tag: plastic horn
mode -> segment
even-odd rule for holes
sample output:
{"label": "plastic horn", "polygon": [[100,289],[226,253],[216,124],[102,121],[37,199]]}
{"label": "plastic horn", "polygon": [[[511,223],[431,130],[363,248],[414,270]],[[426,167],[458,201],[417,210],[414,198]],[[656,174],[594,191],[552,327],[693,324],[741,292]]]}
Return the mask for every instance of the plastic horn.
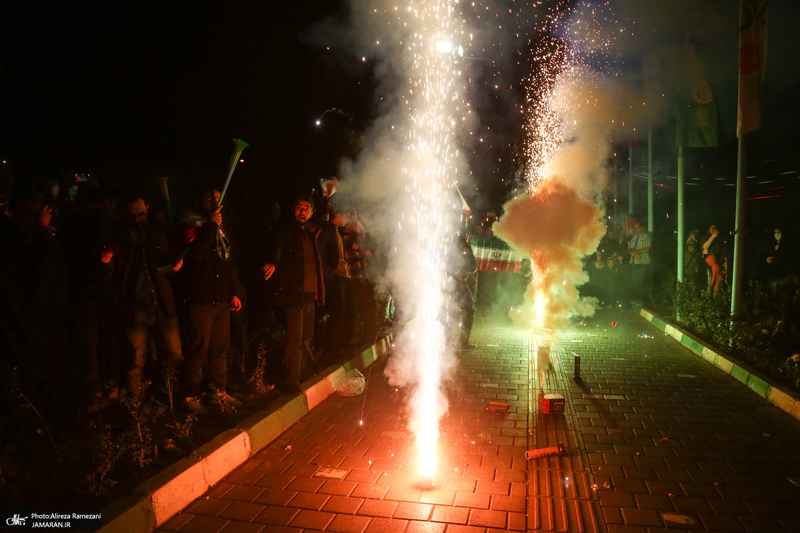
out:
{"label": "plastic horn", "polygon": [[170,199],[168,187],[168,176],[162,176],[155,179],[157,183],[162,196],[165,201],[168,219],[169,224],[172,224],[173,217]]}
{"label": "plastic horn", "polygon": [[244,149],[250,145],[243,140],[234,138],[234,149],[229,166],[229,170],[225,184],[221,192],[218,205],[222,205],[223,200],[230,183],[234,171]]}

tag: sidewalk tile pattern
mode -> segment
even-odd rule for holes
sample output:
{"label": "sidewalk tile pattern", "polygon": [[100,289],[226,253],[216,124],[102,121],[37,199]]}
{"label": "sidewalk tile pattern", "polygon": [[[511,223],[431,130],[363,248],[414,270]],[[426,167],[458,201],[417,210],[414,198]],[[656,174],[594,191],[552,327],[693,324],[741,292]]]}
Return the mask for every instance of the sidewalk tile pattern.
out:
{"label": "sidewalk tile pattern", "polygon": [[778,531],[799,531],[800,501],[800,422],[767,403],[754,391],[674,341],[659,329],[631,313],[620,311],[601,311],[595,318],[579,322],[559,337],[559,360],[563,374],[572,376],[575,356],[581,356],[581,380],[570,383],[571,406],[578,414],[582,433],[607,525],[609,531]]}
{"label": "sidewalk tile pattern", "polygon": [[[366,369],[367,391],[359,397],[330,397],[158,530],[206,533],[225,531],[281,532],[486,533],[497,531],[590,531],[627,532],[708,531],[800,531],[800,423],[763,400],[755,392],[688,351],[631,311],[602,311],[595,318],[578,322],[551,341],[552,378],[568,397],[564,415],[540,415],[536,395],[535,337],[519,330],[478,320],[472,338],[479,348],[458,354],[458,367],[446,390],[450,407],[442,422],[435,489],[423,491],[418,485],[413,438],[407,428],[406,391],[390,386],[383,374],[384,360]],[[526,461],[523,453],[532,445],[555,445],[561,437],[569,452],[563,456]],[[508,413],[485,412],[488,401],[509,403]],[[571,380],[574,356],[581,356],[582,380]]]}

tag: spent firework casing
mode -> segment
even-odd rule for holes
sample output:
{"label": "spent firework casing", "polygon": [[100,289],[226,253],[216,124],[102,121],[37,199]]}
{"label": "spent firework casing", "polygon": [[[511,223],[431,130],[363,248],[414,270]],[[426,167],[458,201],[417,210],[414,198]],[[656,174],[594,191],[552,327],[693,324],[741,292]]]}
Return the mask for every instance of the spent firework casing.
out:
{"label": "spent firework casing", "polygon": [[485,407],[485,411],[494,412],[506,412],[510,409],[510,404],[508,403],[489,401]]}
{"label": "spent firework casing", "polygon": [[559,443],[559,446],[548,447],[539,449],[529,450],[525,452],[525,456],[527,460],[545,457],[555,455],[560,455],[564,450],[563,444]]}

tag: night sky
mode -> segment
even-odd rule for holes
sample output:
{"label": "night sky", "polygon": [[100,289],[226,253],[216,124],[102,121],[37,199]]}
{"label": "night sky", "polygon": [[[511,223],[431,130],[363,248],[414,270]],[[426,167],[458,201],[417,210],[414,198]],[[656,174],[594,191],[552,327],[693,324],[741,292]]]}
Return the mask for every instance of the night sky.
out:
{"label": "night sky", "polygon": [[[285,201],[286,196],[318,185],[319,179],[337,173],[340,157],[353,155],[371,121],[376,118],[381,91],[374,56],[356,49],[332,37],[327,48],[321,23],[345,22],[349,8],[345,0],[314,0],[278,3],[252,0],[147,2],[86,0],[79,2],[5,2],[0,25],[0,153],[19,174],[51,178],[62,172],[93,172],[106,179],[130,182],[168,174],[189,183],[222,183],[235,136],[250,143],[236,172],[231,194],[263,193]],[[474,137],[464,145],[476,183],[464,195],[481,209],[499,207],[510,187],[510,176],[520,161],[513,158],[520,141],[520,118],[514,115],[523,95],[519,82],[528,67],[524,56],[539,33],[531,31],[515,40],[492,43],[471,52],[476,56],[470,90],[480,117]],[[766,83],[765,130],[753,136],[752,168],[769,176],[798,169],[798,152],[795,148],[798,80],[793,60],[799,33],[790,27],[798,10],[793,0],[771,1],[770,45]],[[689,159],[709,186],[704,194],[715,195],[715,181],[731,181],[735,161],[735,86],[736,30],[708,28],[713,50],[727,49],[718,62],[726,81],[720,92],[724,147],[713,153],[692,154]],[[656,130],[661,174],[674,175],[674,131],[666,119]],[[709,5],[709,10],[722,8],[733,13],[715,18],[727,23],[736,19],[736,1],[685,2],[677,0],[671,6]],[[675,26],[661,34],[680,43],[687,29]],[[636,2],[622,1],[614,16],[624,16]],[[509,90],[502,97],[489,91],[497,81]],[[517,28],[530,29],[535,21],[516,17]],[[485,24],[496,18],[472,16],[471,24]],[[637,64],[632,51],[621,73]],[[494,17],[507,16],[504,3]],[[626,147],[629,139],[617,138],[617,146]],[[327,111],[321,127],[313,122]]]}
{"label": "night sky", "polygon": [[[281,191],[301,189],[334,172],[347,130],[354,130],[369,117],[370,106],[369,73],[342,68],[343,54],[326,53],[304,41],[303,34],[314,20],[335,15],[343,8],[332,0],[278,3],[253,1],[122,2],[15,3],[11,16],[4,16],[0,87],[0,151],[18,172],[31,170],[43,178],[66,169],[125,177],[182,173],[190,180],[223,181],[235,136],[250,143],[236,174],[237,182],[267,183]],[[330,108],[347,109],[347,116],[329,112],[324,128],[314,126],[314,119]]]}

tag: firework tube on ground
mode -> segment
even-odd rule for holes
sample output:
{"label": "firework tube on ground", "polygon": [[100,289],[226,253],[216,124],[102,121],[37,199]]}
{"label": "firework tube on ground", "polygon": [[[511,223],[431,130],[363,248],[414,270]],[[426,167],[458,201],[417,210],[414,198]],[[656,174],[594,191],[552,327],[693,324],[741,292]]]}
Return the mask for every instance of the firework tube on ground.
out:
{"label": "firework tube on ground", "polygon": [[229,166],[229,170],[226,181],[220,195],[218,205],[222,205],[223,200],[230,183],[231,178],[241,155],[244,149],[250,145],[243,140],[234,138],[234,149]]}
{"label": "firework tube on ground", "polygon": [[500,402],[489,401],[485,408],[485,411],[492,412],[508,412],[510,407],[510,403]]}
{"label": "firework tube on ground", "polygon": [[558,446],[537,449],[533,450],[529,450],[525,452],[525,458],[528,460],[540,458],[550,456],[563,454],[564,450],[563,443],[559,443]]}
{"label": "firework tube on ground", "polygon": [[575,355],[574,366],[574,375],[573,377],[574,381],[581,381],[581,357],[576,354],[572,354]]}

